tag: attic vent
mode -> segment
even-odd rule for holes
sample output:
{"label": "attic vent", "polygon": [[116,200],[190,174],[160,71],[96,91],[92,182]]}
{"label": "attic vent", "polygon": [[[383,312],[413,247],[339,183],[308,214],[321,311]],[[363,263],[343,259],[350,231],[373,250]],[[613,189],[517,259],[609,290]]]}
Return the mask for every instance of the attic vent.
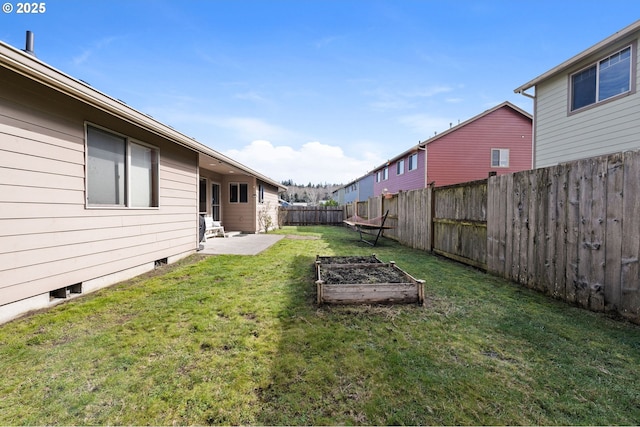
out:
{"label": "attic vent", "polygon": [[26,42],[24,52],[25,52],[35,57],[36,56],[34,50],[34,35],[31,31],[27,31],[26,34]]}

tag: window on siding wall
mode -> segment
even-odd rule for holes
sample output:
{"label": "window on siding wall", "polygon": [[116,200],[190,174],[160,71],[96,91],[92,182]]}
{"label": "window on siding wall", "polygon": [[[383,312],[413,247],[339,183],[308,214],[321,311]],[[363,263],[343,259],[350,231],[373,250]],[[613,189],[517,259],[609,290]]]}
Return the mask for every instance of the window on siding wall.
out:
{"label": "window on siding wall", "polygon": [[206,214],[207,210],[207,196],[206,192],[207,186],[207,180],[204,178],[200,178],[199,183],[199,213],[202,214]]}
{"label": "window on siding wall", "polygon": [[264,186],[263,184],[259,184],[258,187],[258,203],[264,203]]}
{"label": "window on siding wall", "polygon": [[509,149],[491,149],[491,167],[509,167]]}
{"label": "window on siding wall", "polygon": [[382,172],[382,179],[384,180],[388,180],[388,167],[385,167]]}
{"label": "window on siding wall", "polygon": [[408,159],[408,170],[411,171],[417,169],[418,165],[418,153],[413,153],[415,154],[410,155]]}
{"label": "window on siding wall", "polygon": [[397,175],[401,175],[404,174],[404,159],[402,159],[397,162]]}
{"label": "window on siding wall", "polygon": [[230,183],[230,203],[248,203],[248,184],[244,183]]}
{"label": "window on siding wall", "polygon": [[571,111],[577,110],[584,107],[607,100],[611,98],[631,91],[631,82],[632,50],[630,45],[612,55],[570,76],[571,84]]}
{"label": "window on siding wall", "polygon": [[148,207],[157,206],[158,195],[157,194],[158,185],[157,181],[158,159],[157,150],[146,146],[134,143],[130,143],[130,173],[131,207]]}
{"label": "window on siding wall", "polygon": [[126,137],[91,126],[87,126],[87,196],[87,206],[106,207],[159,207],[159,175],[158,171],[159,155],[157,148],[133,142]]}

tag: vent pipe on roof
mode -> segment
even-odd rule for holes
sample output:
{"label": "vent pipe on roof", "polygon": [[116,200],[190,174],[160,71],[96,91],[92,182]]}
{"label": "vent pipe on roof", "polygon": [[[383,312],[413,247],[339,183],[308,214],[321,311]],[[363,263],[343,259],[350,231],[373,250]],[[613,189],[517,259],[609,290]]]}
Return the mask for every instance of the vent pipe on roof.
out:
{"label": "vent pipe on roof", "polygon": [[26,45],[24,51],[25,52],[33,56],[36,56],[34,50],[34,35],[31,31],[27,31],[26,34]]}

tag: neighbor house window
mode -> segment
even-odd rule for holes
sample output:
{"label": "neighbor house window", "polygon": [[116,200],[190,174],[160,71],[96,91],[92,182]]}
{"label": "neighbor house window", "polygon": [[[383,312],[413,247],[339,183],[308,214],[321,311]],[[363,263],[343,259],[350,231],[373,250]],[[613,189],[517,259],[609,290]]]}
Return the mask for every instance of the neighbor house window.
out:
{"label": "neighbor house window", "polygon": [[418,165],[418,153],[413,153],[415,154],[410,155],[408,159],[408,170],[411,171],[417,169]]}
{"label": "neighbor house window", "polygon": [[385,167],[382,172],[382,179],[384,180],[388,180],[388,167]]}
{"label": "neighbor house window", "polygon": [[376,182],[381,182],[381,173],[382,175],[381,171],[377,171],[379,172],[376,172]]}
{"label": "neighbor house window", "polygon": [[248,203],[248,184],[244,183],[230,183],[230,203]]}
{"label": "neighbor house window", "polygon": [[397,175],[401,175],[404,174],[404,159],[402,159],[397,162]]}
{"label": "neighbor house window", "polygon": [[91,126],[87,126],[87,190],[86,197],[88,206],[121,207],[159,207],[159,192],[158,171],[159,153],[157,148],[134,142],[124,136]]}
{"label": "neighbor house window", "polygon": [[491,167],[509,167],[509,149],[491,149]]}
{"label": "neighbor house window", "polygon": [[632,61],[631,54],[632,50],[630,45],[612,55],[572,75],[571,76],[571,111],[579,109],[611,98],[631,91]]}

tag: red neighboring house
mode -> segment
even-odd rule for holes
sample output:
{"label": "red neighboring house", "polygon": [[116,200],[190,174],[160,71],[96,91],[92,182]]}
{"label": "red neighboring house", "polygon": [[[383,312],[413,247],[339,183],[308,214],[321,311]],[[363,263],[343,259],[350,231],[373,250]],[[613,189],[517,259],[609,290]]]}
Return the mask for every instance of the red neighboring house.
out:
{"label": "red neighboring house", "polygon": [[499,175],[512,173],[532,168],[532,115],[508,102],[504,102],[413,147],[374,170],[374,195],[424,188],[433,181],[437,187],[487,178],[492,171]]}

